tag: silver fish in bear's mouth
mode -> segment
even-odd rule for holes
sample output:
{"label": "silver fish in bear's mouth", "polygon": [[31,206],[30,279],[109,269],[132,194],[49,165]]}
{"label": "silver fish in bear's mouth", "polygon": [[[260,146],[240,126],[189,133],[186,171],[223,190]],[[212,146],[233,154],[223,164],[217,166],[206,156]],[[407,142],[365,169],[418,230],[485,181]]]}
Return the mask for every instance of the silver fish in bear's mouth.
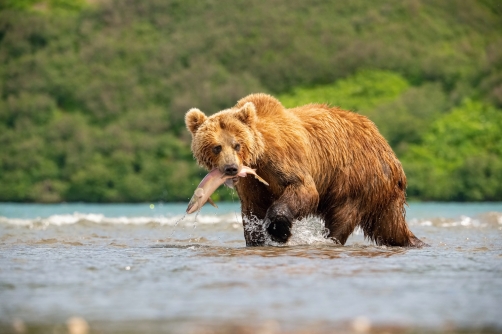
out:
{"label": "silver fish in bear's mouth", "polygon": [[219,169],[214,169],[205,176],[196,189],[188,205],[186,212],[190,214],[199,210],[207,201],[216,208],[217,206],[210,197],[213,192],[223,183],[227,183],[229,186],[234,183],[230,180],[236,177],[245,177],[249,174],[254,175],[256,179],[268,186],[270,185],[256,173],[255,169],[245,166],[244,165],[237,175],[231,176],[223,174]]}

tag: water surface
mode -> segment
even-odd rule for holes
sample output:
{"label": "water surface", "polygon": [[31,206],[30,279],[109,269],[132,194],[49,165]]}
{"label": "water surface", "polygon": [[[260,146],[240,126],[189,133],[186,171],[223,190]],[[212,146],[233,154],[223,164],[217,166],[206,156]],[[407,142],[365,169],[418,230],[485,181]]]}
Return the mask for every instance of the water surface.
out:
{"label": "water surface", "polygon": [[187,204],[149,203],[110,205],[72,204],[48,205],[20,204],[0,204],[0,332],[30,331],[35,332],[67,332],[67,320],[76,316],[84,319],[92,332],[170,332],[175,333],[228,332],[297,333],[429,331],[475,331],[502,332],[502,204],[412,203],[408,210],[407,220],[413,232],[431,246],[423,249],[406,249],[398,247],[377,247],[368,242],[356,231],[342,248],[324,239],[322,222],[312,218],[296,223],[292,238],[286,247],[245,248],[238,204],[221,204],[218,210],[205,205],[198,217],[194,214],[181,219]]}

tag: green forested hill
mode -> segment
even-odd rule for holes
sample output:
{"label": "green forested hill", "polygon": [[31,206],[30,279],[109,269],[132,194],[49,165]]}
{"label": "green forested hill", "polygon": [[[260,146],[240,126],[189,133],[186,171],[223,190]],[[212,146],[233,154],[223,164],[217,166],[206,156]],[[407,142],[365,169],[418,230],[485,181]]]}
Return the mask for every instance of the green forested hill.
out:
{"label": "green forested hill", "polygon": [[[502,9],[498,1],[451,0],[369,1],[223,0],[218,1],[132,0],[73,1],[67,0],[6,0],[0,4],[0,201],[180,201],[187,200],[203,174],[193,160],[189,147],[190,137],[183,124],[184,113],[193,106],[209,114],[230,106],[247,94],[260,91],[277,95],[286,106],[312,102],[326,102],[368,115],[378,126],[401,158],[409,179],[408,193],[413,198],[428,200],[502,200],[502,63]],[[229,194],[223,190],[220,195],[228,198]]]}

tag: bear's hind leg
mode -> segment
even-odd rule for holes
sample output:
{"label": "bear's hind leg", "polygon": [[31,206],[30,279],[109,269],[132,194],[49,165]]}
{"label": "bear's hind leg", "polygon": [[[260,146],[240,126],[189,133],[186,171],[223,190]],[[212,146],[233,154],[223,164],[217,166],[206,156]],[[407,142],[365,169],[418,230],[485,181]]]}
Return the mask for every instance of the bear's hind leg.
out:
{"label": "bear's hind leg", "polygon": [[415,236],[409,229],[405,220],[405,216],[404,203],[400,203],[400,200],[395,200],[386,207],[374,210],[365,216],[359,225],[364,232],[365,237],[373,241],[378,245],[409,247],[422,247],[427,245]]}
{"label": "bear's hind leg", "polygon": [[328,237],[337,243],[344,245],[349,237],[361,220],[360,212],[355,204],[350,201],[348,201],[342,205],[335,206],[328,210],[327,213],[323,215],[326,227],[329,231]]}

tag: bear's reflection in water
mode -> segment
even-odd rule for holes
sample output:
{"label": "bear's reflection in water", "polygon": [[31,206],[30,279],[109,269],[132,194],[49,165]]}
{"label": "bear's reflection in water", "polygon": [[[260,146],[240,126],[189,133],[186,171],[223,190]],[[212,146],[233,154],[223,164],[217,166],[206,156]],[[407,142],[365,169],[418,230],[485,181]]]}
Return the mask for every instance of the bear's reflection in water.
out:
{"label": "bear's reflection in water", "polygon": [[266,247],[246,248],[235,248],[213,247],[202,247],[199,256],[218,257],[218,256],[225,257],[227,256],[232,257],[257,256],[264,257],[279,257],[283,256],[290,257],[300,257],[316,259],[330,259],[348,257],[389,257],[395,255],[402,254],[408,251],[404,248],[398,247],[384,247],[368,245],[338,246],[310,246],[307,245],[303,246]]}

